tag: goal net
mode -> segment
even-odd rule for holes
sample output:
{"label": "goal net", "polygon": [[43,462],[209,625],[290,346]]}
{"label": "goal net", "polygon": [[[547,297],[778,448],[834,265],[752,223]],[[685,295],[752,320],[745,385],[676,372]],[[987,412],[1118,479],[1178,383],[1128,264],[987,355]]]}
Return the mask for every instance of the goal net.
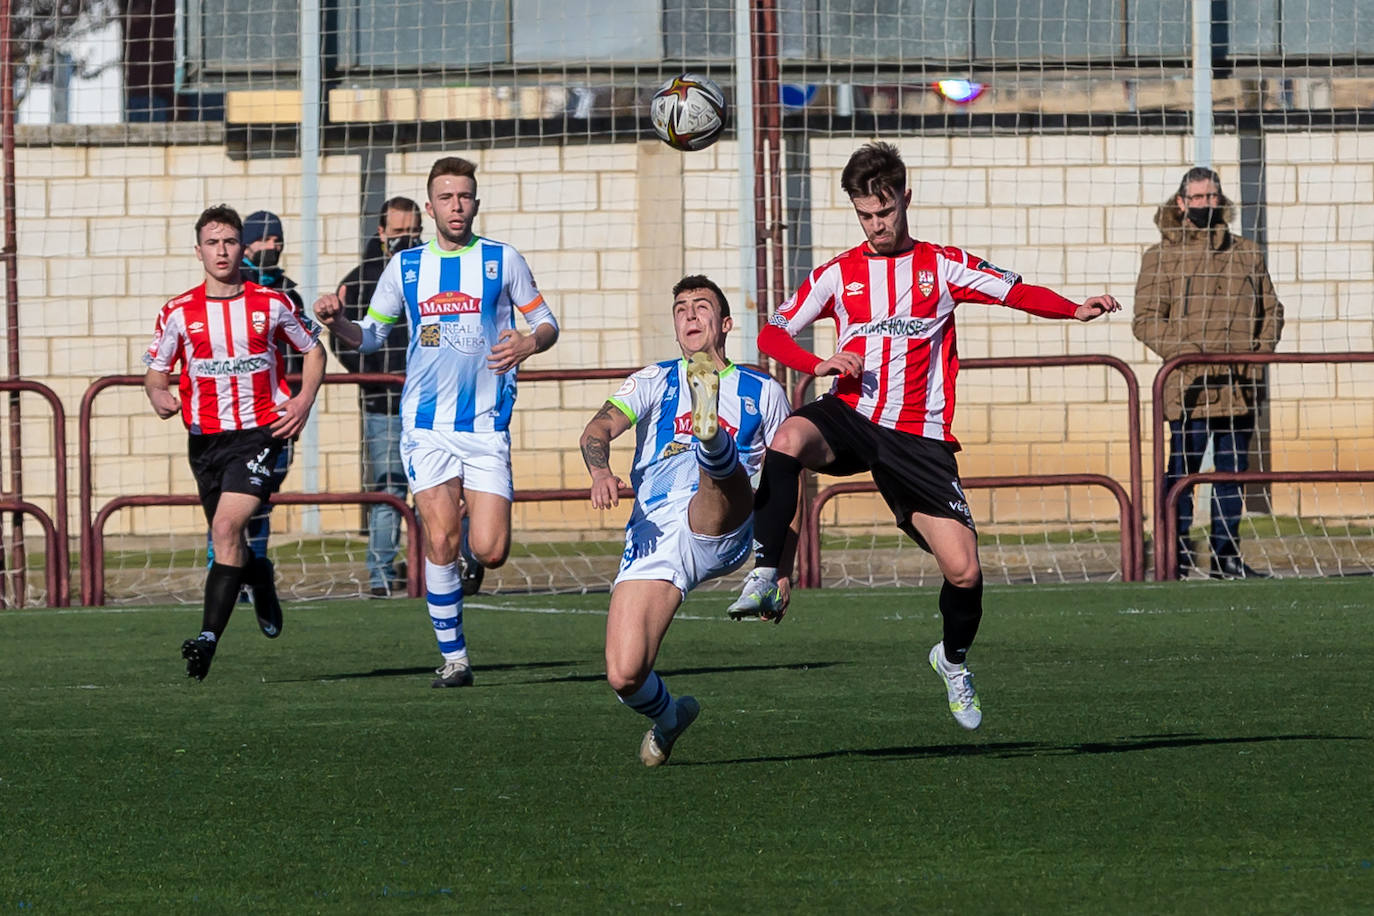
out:
{"label": "goal net", "polygon": [[[201,281],[192,228],[203,208],[219,203],[279,218],[280,262],[251,264],[250,276],[290,278],[307,306],[366,262],[381,259],[389,201],[426,202],[426,178],[437,157],[459,155],[477,164],[480,233],[520,249],[563,329],[558,344],[522,367],[565,375],[522,382],[511,425],[515,490],[557,497],[515,503],[511,560],[486,576],[484,591],[606,590],[617,571],[628,504],[603,512],[568,493],[588,486],[577,437],[618,382],[575,375],[675,357],[670,287],[686,273],[712,276],[733,303],[732,360],[758,364],[757,328],[812,270],[865,238],[838,179],[852,151],[872,139],[896,144],[907,163],[912,235],[963,250],[1077,301],[1109,292],[1124,309],[1092,323],[1050,320],[995,306],[958,307],[959,378],[953,427],[967,489],[988,582],[1111,581],[1154,572],[1163,537],[1155,447],[1170,455],[1169,426],[1156,427],[1151,386],[1165,356],[1204,349],[1145,340],[1136,293],[1146,255],[1178,223],[1180,182],[1193,165],[1214,168],[1228,200],[1227,226],[1268,269],[1283,328],[1260,327],[1271,310],[1228,322],[1211,302],[1244,296],[1256,278],[1229,272],[1214,244],[1207,266],[1167,275],[1173,309],[1209,335],[1253,336],[1244,352],[1343,354],[1374,351],[1374,73],[1374,17],[1364,0],[1216,5],[1183,1],[930,0],[349,0],[83,0],[11,0],[6,51],[14,72],[14,306],[5,328],[19,355],[9,374],[49,385],[66,407],[73,590],[92,560],[78,534],[117,497],[195,493],[181,422],[157,420],[141,390],[143,359],[161,303]],[[1169,391],[1193,385],[1191,418],[1243,376],[1250,405],[1244,465],[1252,471],[1369,472],[1374,458],[1368,361],[1180,368]],[[1371,573],[1374,562],[1374,483],[1356,480],[1245,483],[1239,501],[1204,481],[1192,497],[1197,569],[1208,571],[1214,501],[1238,520],[1239,554],[1252,570],[1285,576]],[[340,597],[393,589],[411,532],[379,541],[366,506],[285,506],[273,510],[268,547],[285,597]],[[110,602],[199,602],[206,556],[204,519],[197,507],[135,506],[109,511],[102,528],[104,594]],[[333,382],[322,390],[284,481],[284,493],[404,491],[369,452],[386,399]],[[878,585],[938,584],[941,575],[874,492],[829,496],[819,510],[818,581]],[[709,149],[682,154],[656,139],[647,119],[649,97],[663,80],[687,70],[709,76],[730,99],[727,133]],[[55,513],[57,477],[46,404],[30,396],[6,399],[1,456],[6,490]],[[45,548],[35,523],[4,526],[6,600],[45,603]],[[798,340],[824,358],[839,343],[830,321],[819,321]],[[1100,356],[1120,363],[1021,365],[1016,359]],[[614,443],[611,466],[628,479],[632,435]],[[1195,470],[1234,468],[1209,439]],[[79,424],[84,394],[106,376],[128,376],[89,400],[89,424]],[[815,501],[840,479],[818,475],[807,494]],[[356,369],[331,351],[329,373]],[[743,571],[709,587],[733,588]]]}

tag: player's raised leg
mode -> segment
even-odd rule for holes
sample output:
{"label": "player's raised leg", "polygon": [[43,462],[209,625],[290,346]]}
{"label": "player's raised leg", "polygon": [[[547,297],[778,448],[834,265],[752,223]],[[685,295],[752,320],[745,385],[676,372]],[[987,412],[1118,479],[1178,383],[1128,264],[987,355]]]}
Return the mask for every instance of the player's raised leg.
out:
{"label": "player's raised leg", "polygon": [[437,644],[443,659],[431,686],[439,688],[472,686],[474,680],[463,629],[463,594],[457,561],[461,528],[462,480],[451,478],[441,483],[414,492],[415,501],[425,529],[425,552],[426,602]]}
{"label": "player's raised leg", "polygon": [[740,464],[735,439],[720,425],[718,416],[719,374],[711,355],[698,351],[688,359],[686,373],[692,407],[693,434],[697,441],[698,487],[689,504],[688,516],[690,528],[695,533],[714,537],[729,533],[747,522],[753,510],[753,493],[747,473]]}
{"label": "player's raised leg", "polygon": [[973,677],[966,664],[967,654],[976,636],[982,616],[983,579],[977,552],[976,533],[957,519],[913,513],[910,522],[930,547],[944,577],[939,603],[943,624],[943,639],[929,650],[928,661],[945,684],[950,712],[958,724],[967,729],[976,729],[982,722],[981,704],[973,685]]}
{"label": "player's raised leg", "polygon": [[661,677],[653,668],[663,638],[682,599],[680,590],[672,582],[651,579],[622,581],[616,585],[611,597],[607,623],[605,655],[608,682],[622,703],[654,723],[642,739],[639,756],[644,766],[655,767],[666,763],[677,740],[699,715],[699,704],[690,695],[674,699]]}

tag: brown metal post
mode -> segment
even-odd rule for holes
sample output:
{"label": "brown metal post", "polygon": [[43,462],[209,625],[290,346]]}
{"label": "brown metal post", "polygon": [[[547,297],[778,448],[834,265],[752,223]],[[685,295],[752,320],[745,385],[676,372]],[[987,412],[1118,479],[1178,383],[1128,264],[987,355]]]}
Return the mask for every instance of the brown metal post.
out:
{"label": "brown metal post", "polygon": [[[0,0],[0,132],[3,136],[3,194],[4,226],[3,255],[6,277],[7,367],[9,380],[20,379],[18,323],[19,318],[17,264],[14,87],[13,79],[14,65],[11,40],[12,28],[12,0]],[[9,399],[10,468],[10,495],[16,499],[23,499],[20,393],[12,390]],[[12,536],[11,555],[15,606],[22,606],[26,590],[26,555],[24,547],[22,513],[14,512],[12,519]]]}

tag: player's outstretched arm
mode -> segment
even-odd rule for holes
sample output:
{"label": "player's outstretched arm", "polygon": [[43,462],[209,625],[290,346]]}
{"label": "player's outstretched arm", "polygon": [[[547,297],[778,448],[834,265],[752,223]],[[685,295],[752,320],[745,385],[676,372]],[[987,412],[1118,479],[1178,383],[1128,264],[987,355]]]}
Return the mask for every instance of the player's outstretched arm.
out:
{"label": "player's outstretched arm", "polygon": [[337,293],[326,293],[318,298],[314,304],[313,310],[317,319],[330,330],[331,334],[342,344],[351,349],[358,349],[362,342],[362,329],[346,315],[342,301]]}
{"label": "player's outstretched arm", "polygon": [[150,369],[145,375],[144,385],[146,395],[157,416],[162,419],[168,419],[177,414],[181,408],[179,398],[170,389],[170,378],[168,373]]}
{"label": "player's outstretched arm", "polygon": [[618,506],[620,489],[625,485],[609,468],[610,442],[630,428],[630,419],[608,400],[588,423],[580,440],[581,452],[591,477],[590,499],[594,507],[600,509]]}

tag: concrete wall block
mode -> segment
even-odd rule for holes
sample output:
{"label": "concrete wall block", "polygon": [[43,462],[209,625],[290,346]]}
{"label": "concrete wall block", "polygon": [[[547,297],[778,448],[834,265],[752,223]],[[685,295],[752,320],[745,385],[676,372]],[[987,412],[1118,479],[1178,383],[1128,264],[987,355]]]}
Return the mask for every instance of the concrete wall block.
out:
{"label": "concrete wall block", "polygon": [[[289,208],[284,205],[287,199],[287,180],[280,176],[257,176],[213,175],[203,179],[203,190],[200,196],[206,207],[224,202],[234,207],[243,217],[259,209],[268,209],[285,218],[299,213],[299,195],[295,208]],[[298,181],[292,180],[291,185],[299,185]],[[289,234],[286,242],[292,241]]]}
{"label": "concrete wall block", "polygon": [[[979,207],[1014,203],[1010,198],[998,198],[996,182],[989,177],[996,169],[942,167],[938,168],[911,168],[908,174],[908,186],[912,193],[912,208],[914,213],[946,207]],[[854,219],[851,207],[850,212],[850,218]]]}
{"label": "concrete wall block", "polygon": [[621,143],[617,144],[600,144],[570,145],[563,147],[562,160],[562,172],[600,172],[608,170],[630,172],[634,171],[637,165],[637,151],[635,143]]}
{"label": "concrete wall block", "polygon": [[638,288],[639,277],[638,254],[632,251],[621,250],[604,252],[599,255],[598,289],[606,290],[633,290]]}
{"label": "concrete wall block", "polygon": [[126,255],[132,258],[163,258],[172,248],[166,219],[159,216],[122,216],[113,218],[93,218],[89,220],[89,253],[94,256]]}
{"label": "concrete wall block", "polygon": [[221,201],[207,201],[204,196],[204,186],[201,178],[177,178],[153,177],[127,183],[127,213],[140,215],[157,214],[169,219],[173,249],[189,251],[195,241],[194,226],[201,212],[207,207]]}
{"label": "concrete wall block", "polygon": [[639,195],[628,190],[636,187],[635,173],[599,173],[596,177],[598,192],[598,209],[608,211],[636,211],[639,207]]}
{"label": "concrete wall block", "polygon": [[122,179],[94,182],[82,179],[54,178],[47,181],[47,212],[54,217],[97,217],[125,213],[125,183]]}
{"label": "concrete wall block", "polygon": [[[1032,241],[1029,226],[1030,214],[1036,212],[1017,207],[994,207],[956,208],[949,212],[950,225],[948,234],[949,244],[975,252],[997,245],[1027,246]],[[923,213],[918,217],[923,223],[928,214]]]}
{"label": "concrete wall block", "polygon": [[562,228],[562,240],[565,248],[586,250],[633,250],[638,242],[635,221],[616,213],[597,211],[587,212],[569,212],[560,214],[558,220]]}
{"label": "concrete wall block", "polygon": [[15,175],[21,178],[36,177],[48,177],[83,178],[90,174],[88,170],[88,153],[97,151],[83,146],[28,146],[18,145],[15,149]]}
{"label": "concrete wall block", "polygon": [[179,147],[166,148],[167,175],[202,177],[211,176],[244,176],[248,174],[246,161],[231,159],[222,147],[201,146]]}
{"label": "concrete wall block", "polygon": [[1374,243],[1367,242],[1361,243],[1333,244],[1329,242],[1321,245],[1308,245],[1299,249],[1298,278],[1305,280],[1339,280],[1362,279],[1369,277],[1371,263],[1374,263]]}
{"label": "concrete wall block", "polygon": [[1276,133],[1265,135],[1265,156],[1272,161],[1287,162],[1302,166],[1309,164],[1325,165],[1334,162],[1339,158],[1338,153],[1337,134],[1291,133]]}
{"label": "concrete wall block", "polygon": [[1156,210],[1155,205],[1138,205],[1112,206],[1104,208],[1106,222],[1105,227],[1106,239],[1113,244],[1134,244],[1139,246],[1142,254],[1146,248],[1161,241],[1161,236],[1158,228],[1153,221]]}
{"label": "concrete wall block", "polygon": [[[1184,138],[1180,136],[1155,134],[1141,135],[1111,134],[1104,138],[1104,162],[1125,165],[1147,166],[1151,173],[1158,173],[1162,176],[1177,171],[1177,175],[1173,176],[1174,187],[1187,167],[1184,163],[1191,161],[1191,137],[1188,154],[1184,150]],[[1165,186],[1170,183],[1162,177],[1152,182]]]}
{"label": "concrete wall block", "polygon": [[562,213],[593,210],[597,209],[599,196],[597,176],[591,174],[559,175],[526,174],[521,177],[521,209],[526,212],[535,211],[542,213]]}
{"label": "concrete wall block", "polygon": [[160,177],[166,174],[168,163],[162,147],[117,147],[101,146],[83,150],[86,154],[86,174],[91,177],[121,178],[132,177]]}
{"label": "concrete wall block", "polygon": [[[479,218],[478,231],[485,237],[505,242],[513,245],[524,254],[537,280],[543,252],[560,251],[565,248],[558,221],[552,219],[542,223],[531,219],[529,214],[515,210],[494,209],[482,212]],[[429,220],[426,229],[426,238],[433,235],[433,222]]]}
{"label": "concrete wall block", "polygon": [[1075,246],[1066,250],[1067,276],[1079,282],[1090,282],[1095,279],[1106,288],[1133,289],[1138,276],[1142,252],[1134,246]]}
{"label": "concrete wall block", "polygon": [[1081,135],[1045,134],[1028,136],[1028,161],[1032,163],[1085,164],[1098,165],[1114,161],[1106,158],[1104,135]]}
{"label": "concrete wall block", "polygon": [[36,231],[17,231],[18,254],[21,273],[36,268],[38,263],[25,260],[52,257],[63,258],[89,255],[88,240],[88,220],[84,218],[47,218],[35,226]]}
{"label": "concrete wall block", "polygon": [[[1374,241],[1374,204],[1349,204],[1337,206],[1337,231],[1334,237],[1342,241]],[[1318,235],[1317,238],[1332,238],[1332,235]]]}
{"label": "concrete wall block", "polygon": [[[1031,164],[1027,138],[1022,136],[964,137],[955,136],[948,139],[950,163],[957,168],[974,168],[986,166],[1017,167]],[[908,160],[909,165],[915,164]]]}
{"label": "concrete wall block", "polygon": [[1329,306],[1334,304],[1338,316],[1344,319],[1366,321],[1374,320],[1374,282],[1366,280],[1356,280],[1335,283],[1336,291],[1332,298],[1321,304]]}
{"label": "concrete wall block", "polygon": [[682,214],[683,225],[684,247],[692,249],[715,249],[724,244],[717,232],[716,214],[712,212],[689,211]]}
{"label": "concrete wall block", "polygon": [[64,298],[118,295],[125,295],[128,266],[125,258],[75,258],[47,261],[46,295],[56,298]]}
{"label": "concrete wall block", "polygon": [[48,216],[48,184],[46,180],[36,179],[18,179],[16,183],[16,217],[21,219],[26,218],[40,219]]}
{"label": "concrete wall block", "polygon": [[1338,204],[1355,202],[1364,203],[1374,202],[1374,164],[1303,165],[1297,168],[1297,192],[1299,201],[1306,203]]}
{"label": "concrete wall block", "polygon": [[1066,169],[1055,166],[1030,166],[1014,168],[995,167],[986,169],[988,202],[992,205],[1028,206],[1047,205],[1062,205],[1066,199]]}
{"label": "concrete wall block", "polygon": [[1142,167],[1130,165],[1116,165],[1097,168],[1081,168],[1075,170],[1073,180],[1067,180],[1062,202],[1071,205],[1123,206],[1156,203],[1165,196],[1145,191],[1142,182]]}
{"label": "concrete wall block", "polygon": [[542,251],[537,260],[531,258],[531,269],[542,290],[547,294],[561,290],[575,291],[595,288],[598,268],[597,255],[589,251]]}
{"label": "concrete wall block", "polygon": [[1105,209],[1100,207],[1066,207],[1046,206],[1037,208],[1030,214],[1032,234],[1037,244],[1044,245],[1062,244],[1067,246],[1088,245],[1100,245],[1109,241],[1114,242],[1118,240],[1107,236],[1105,226]]}
{"label": "concrete wall block", "polygon": [[[480,186],[484,179],[484,173],[494,173],[499,172],[523,174],[536,173],[556,173],[562,170],[562,147],[556,145],[495,148],[484,151],[482,163],[477,175]],[[426,176],[437,156],[422,167]]]}

